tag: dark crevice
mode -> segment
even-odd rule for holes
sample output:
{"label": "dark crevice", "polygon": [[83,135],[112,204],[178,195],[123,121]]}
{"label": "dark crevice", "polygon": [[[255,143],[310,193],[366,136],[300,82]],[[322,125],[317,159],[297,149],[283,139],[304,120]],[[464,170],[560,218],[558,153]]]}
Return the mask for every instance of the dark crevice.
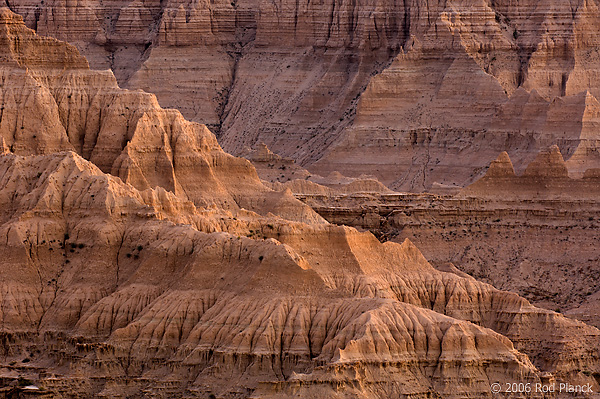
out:
{"label": "dark crevice", "polygon": [[527,76],[529,64],[530,59],[533,53],[533,51],[527,51],[524,55],[521,51],[519,69],[517,77],[517,87],[521,87],[524,83],[527,78]]}
{"label": "dark crevice", "polygon": [[[395,20],[391,22],[393,28],[396,32],[397,42],[389,43],[387,48],[380,48],[369,54],[355,53],[358,65],[357,74],[363,74],[362,84],[349,90],[347,96],[350,100],[346,100],[348,104],[341,115],[340,122],[321,132],[303,144],[296,154],[291,156],[302,166],[311,165],[327,154],[327,149],[339,139],[339,133],[354,122],[359,99],[366,89],[372,77],[378,75],[391,66],[396,57],[405,49],[410,40],[412,27],[411,20],[411,10],[408,0],[403,0],[404,9],[402,19],[402,26],[399,27]],[[321,147],[322,151],[315,153],[305,153],[305,148]],[[387,37],[388,28],[382,26],[383,34]],[[329,20],[333,17],[333,10]]]}
{"label": "dark crevice", "polygon": [[37,33],[38,27],[38,23],[40,19],[41,14],[41,10],[38,5],[34,12],[34,23],[32,27],[32,29],[36,31]]}
{"label": "dark crevice", "polygon": [[235,20],[236,28],[236,41],[227,52],[233,60],[231,75],[231,79],[228,86],[225,87],[216,95],[217,105],[216,113],[218,117],[217,124],[208,126],[213,132],[217,138],[221,137],[223,125],[228,115],[228,108],[230,101],[230,97],[235,87],[239,64],[245,53],[252,45],[256,37],[256,31],[257,27],[256,14],[248,20],[243,18],[237,10]]}
{"label": "dark crevice", "polygon": [[119,281],[120,275],[119,277],[120,269],[119,261],[120,253],[121,252],[124,242],[125,236],[125,232],[124,232],[121,238],[120,244],[117,251],[116,258],[116,274],[115,287],[115,291],[116,291],[119,285]]}
{"label": "dark crevice", "polygon": [[333,24],[335,13],[335,6],[336,2],[334,1],[333,1],[328,21],[327,38],[326,43],[328,42],[331,36],[331,31]]}
{"label": "dark crevice", "polygon": [[404,6],[404,11],[403,32],[403,36],[402,43],[403,41],[403,47],[404,45],[410,36],[411,23],[410,12],[410,8],[408,4],[407,5],[407,0],[403,0]]}
{"label": "dark crevice", "polygon": [[220,92],[217,95],[218,104],[217,105],[217,109],[218,121],[216,126],[212,127],[213,131],[217,138],[220,138],[222,131],[222,127],[225,120],[227,116],[226,111],[229,104],[231,92],[233,91],[237,77],[237,73],[239,62],[242,56],[241,53],[236,52],[229,54],[233,59],[232,71],[230,85],[226,87]]}
{"label": "dark crevice", "polygon": [[561,77],[561,85],[560,94],[561,96],[565,96],[566,94],[566,89],[568,77],[568,75],[567,73],[563,73]]}

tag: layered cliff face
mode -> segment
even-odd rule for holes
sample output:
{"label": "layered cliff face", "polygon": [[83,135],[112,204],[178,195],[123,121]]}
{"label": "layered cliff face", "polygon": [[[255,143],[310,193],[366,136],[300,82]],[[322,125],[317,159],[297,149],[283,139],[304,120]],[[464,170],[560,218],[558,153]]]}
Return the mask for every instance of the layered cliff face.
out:
{"label": "layered cliff face", "polygon": [[296,220],[320,220],[316,214],[289,195],[274,192],[262,185],[254,169],[249,162],[224,153],[211,132],[203,125],[186,121],[178,111],[161,109],[154,96],[140,91],[121,90],[111,72],[98,72],[89,70],[87,63],[74,47],[49,39],[34,36],[34,32],[25,27],[19,18],[3,8],[0,38],[6,54],[0,65],[3,84],[0,90],[0,108],[4,111],[0,116],[0,134],[6,147],[16,154],[42,154],[64,150],[75,151],[98,166],[103,172],[112,174],[140,189],[160,186],[202,206],[214,204],[229,209],[247,208],[263,213],[274,212]]}
{"label": "layered cliff face", "polygon": [[598,201],[600,183],[598,169],[585,170],[583,178],[576,179],[569,177],[567,164],[557,146],[553,146],[540,152],[523,172],[516,173],[508,153],[502,153],[491,164],[484,177],[452,196],[446,195],[385,193],[353,194],[328,193],[298,184],[287,184],[299,197],[332,223],[343,224],[371,230],[383,241],[401,242],[410,238],[437,268],[464,272],[480,280],[522,295],[539,306],[558,311],[600,327],[600,295],[597,242],[600,238],[597,233],[600,208]]}
{"label": "layered cliff face", "polygon": [[583,178],[575,179],[570,177],[567,165],[557,145],[550,148],[542,150],[537,156],[525,169],[520,176],[516,174],[511,160],[508,154],[504,152],[491,164],[485,175],[479,180],[460,191],[457,197],[474,197],[495,200],[505,200],[509,199],[526,201],[537,200],[561,200],[567,202],[585,200],[595,202],[600,192],[600,182],[597,168],[588,169],[583,174]]}
{"label": "layered cliff face", "polygon": [[335,148],[319,162],[323,170],[362,171],[365,159],[383,182],[396,189],[418,191],[431,189],[434,183],[463,186],[480,177],[479,173],[500,151],[508,151],[520,172],[534,158],[538,150],[557,143],[570,163],[572,172],[580,177],[586,168],[597,167],[598,159],[593,150],[597,144],[598,83],[594,44],[597,40],[594,24],[598,17],[598,6],[592,2],[579,2],[575,5],[562,2],[521,2],[517,4],[451,1],[423,35],[415,35],[408,46],[394,60],[390,67],[371,80],[358,105],[355,122]]}
{"label": "layered cliff face", "polygon": [[157,94],[163,106],[177,108],[187,117],[214,126],[218,125],[223,94],[232,83],[233,76],[234,58],[227,53],[240,41],[245,39],[253,24],[255,10],[236,9],[230,1],[222,1],[213,3],[181,0],[108,1],[110,2],[50,0],[43,3],[36,1],[0,2],[24,16],[26,24],[42,35],[49,35],[76,45],[90,61],[95,69],[112,69],[121,86],[144,89]]}
{"label": "layered cliff face", "polygon": [[489,396],[489,381],[542,381],[542,372],[550,372],[556,379],[595,383],[591,376],[599,372],[600,330],[532,306],[523,299],[468,278],[434,270],[410,242],[381,244],[372,235],[344,227],[299,224],[252,214],[197,210],[194,205],[162,189],[140,191],[113,178],[72,152],[51,155],[21,157],[6,153],[0,157],[1,219],[3,266],[2,298],[3,366],[14,374],[21,375],[58,394],[114,396],[143,391],[187,397],[238,391],[242,396],[259,395],[270,397],[341,395],[420,397],[439,395],[446,397]]}
{"label": "layered cliff face", "polygon": [[[140,88],[156,94],[163,106],[179,108],[185,116],[222,131],[222,142],[228,150],[239,152],[244,146],[258,143],[262,135],[270,145],[286,127],[297,144],[306,150],[307,141],[338,121],[343,114],[349,113],[370,75],[389,62],[390,53],[397,52],[405,39],[410,17],[408,7],[397,7],[391,2],[373,2],[359,6],[351,4],[279,3],[254,0],[205,2],[184,0],[111,2],[54,0],[49,2],[12,1],[6,4],[25,17],[25,22],[40,33],[75,43],[97,69],[112,68],[121,85],[131,88]],[[277,143],[277,151],[287,148],[290,137]]]}
{"label": "layered cliff face", "polygon": [[263,141],[277,154],[290,157],[323,176],[337,170],[347,175],[373,174],[393,189],[421,191],[441,186],[469,185],[499,152],[508,150],[519,171],[532,160],[539,149],[558,144],[574,174],[580,176],[586,168],[600,166],[597,151],[598,78],[595,29],[600,13],[596,2],[470,1],[455,0],[440,2],[404,1],[401,5],[390,1],[330,2],[259,1],[207,2],[177,0],[112,2],[52,0],[42,3],[25,0],[10,0],[9,7],[25,16],[26,24],[43,34],[74,42],[97,68],[112,68],[121,84],[155,93],[162,105],[180,109],[185,116],[214,127],[224,148],[237,154]]}
{"label": "layered cliff face", "polygon": [[381,244],[372,234],[329,224],[288,194],[274,192],[262,185],[249,162],[223,153],[209,129],[187,121],[176,111],[162,110],[150,94],[120,90],[110,72],[91,72],[73,47],[34,36],[16,15],[0,9],[0,44],[12,50],[0,66],[3,78],[2,93],[0,179],[0,249],[2,254],[0,290],[1,366],[3,381],[29,378],[55,396],[84,397],[150,396],[205,397],[410,397],[491,397],[490,383],[562,381],[589,383],[598,390],[600,330],[535,306],[515,294],[503,292],[464,275],[434,269],[411,242]]}

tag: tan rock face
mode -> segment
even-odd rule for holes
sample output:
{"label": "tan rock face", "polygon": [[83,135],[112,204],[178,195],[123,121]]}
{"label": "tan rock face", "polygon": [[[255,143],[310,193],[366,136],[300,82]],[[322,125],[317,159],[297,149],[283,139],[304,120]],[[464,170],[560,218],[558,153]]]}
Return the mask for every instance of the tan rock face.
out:
{"label": "tan rock face", "polygon": [[[265,395],[286,396],[292,393],[330,392],[336,381],[359,382],[364,388],[346,388],[341,393],[380,397],[390,391],[400,396],[441,394],[445,397],[460,397],[467,393],[480,396],[489,391],[488,379],[540,381],[542,371],[554,372],[557,378],[571,378],[582,369],[597,373],[599,330],[534,307],[514,294],[504,293],[476,280],[434,270],[410,242],[381,244],[371,235],[343,227],[292,223],[248,213],[199,212],[193,205],[160,188],[141,192],[111,176],[71,152],[52,155],[21,157],[9,154],[0,156],[1,232],[8,240],[3,244],[2,329],[10,340],[5,357],[19,371],[25,346],[35,354],[29,362],[59,377],[38,382],[50,389],[109,395],[125,392],[127,388],[113,378],[125,375],[131,389],[142,387],[158,392],[181,392],[185,389],[207,389],[217,393],[240,388]],[[91,389],[68,383],[71,373],[54,366],[62,358],[84,379],[93,375],[102,382]],[[455,367],[470,369],[469,385],[463,385]],[[165,378],[178,381],[171,391],[159,381]],[[48,345],[61,347],[50,356]],[[224,375],[236,375],[234,383]]]}
{"label": "tan rock face", "polygon": [[72,45],[49,38],[38,38],[34,40],[34,31],[23,30],[23,20],[20,16],[13,14],[8,8],[0,8],[0,26],[2,27],[0,47],[3,54],[2,62],[9,64],[13,63],[19,66],[35,69],[40,68],[48,68],[87,69],[88,65],[87,61]]}
{"label": "tan rock face", "polygon": [[480,173],[500,152],[508,150],[519,172],[532,161],[539,150],[558,144],[572,173],[580,177],[586,169],[600,166],[596,133],[599,89],[596,52],[599,11],[594,2],[539,2],[479,1],[409,2],[367,1],[359,4],[240,0],[232,2],[147,1],[110,2],[53,0],[42,3],[26,0],[12,0],[9,7],[23,15],[27,24],[41,33],[75,43],[98,69],[112,68],[120,83],[130,88],[140,88],[155,93],[163,106],[178,108],[186,116],[216,129],[223,148],[237,154],[263,141],[276,153],[293,159],[321,176],[337,170],[352,177],[371,173],[392,189],[420,191],[449,186],[466,186],[480,177]]}
{"label": "tan rock face", "polygon": [[322,193],[295,186],[297,196],[332,223],[348,225],[373,231],[380,240],[401,242],[409,238],[439,270],[471,275],[496,287],[516,292],[539,306],[558,311],[600,327],[598,251],[595,244],[598,240],[597,227],[600,218],[598,169],[589,169],[580,180],[568,177],[566,163],[557,147],[542,150],[521,174],[515,174],[509,155],[503,152],[491,164],[484,177],[453,196],[442,196],[427,194],[358,194]]}
{"label": "tan rock face", "polygon": [[514,168],[509,156],[507,152],[502,152],[496,160],[491,163],[489,168],[487,172],[486,171],[486,176],[490,177],[499,178],[510,178],[515,176]]}
{"label": "tan rock face", "polygon": [[584,178],[580,179],[570,178],[566,162],[557,146],[553,146],[548,149],[542,150],[532,162],[527,166],[522,174],[517,176],[514,172],[510,158],[506,152],[502,153],[490,166],[484,177],[462,190],[457,196],[462,197],[476,197],[497,200],[510,199],[514,200],[519,199],[524,201],[553,200],[559,199],[565,201],[565,208],[569,207],[568,202],[582,200],[593,201],[595,206],[595,201],[599,192],[597,169],[592,168],[584,173]]}
{"label": "tan rock face", "polygon": [[547,152],[545,151],[539,154],[534,161],[528,165],[523,174],[524,177],[553,178],[555,179],[568,178],[568,170],[558,146],[554,145]]}
{"label": "tan rock face", "polygon": [[48,35],[76,44],[96,69],[112,69],[120,83],[128,87],[146,89],[158,95],[162,105],[179,109],[188,117],[217,127],[219,120],[221,95],[231,84],[234,61],[227,52],[233,44],[247,36],[242,30],[251,29],[255,12],[248,10],[236,10],[228,0],[215,3],[176,0],[164,1],[154,0],[101,2],[88,0],[73,2],[62,0],[51,0],[44,3],[25,0],[8,4],[13,10],[23,15],[27,25],[42,35]]}
{"label": "tan rock face", "polygon": [[[0,65],[0,73],[3,78],[1,108],[6,111],[0,121],[0,134],[11,151],[18,154],[42,154],[65,150],[75,151],[94,163],[103,171],[114,175],[142,190],[159,186],[193,201],[196,205],[205,206],[217,204],[227,209],[243,207],[265,213],[269,212],[280,213],[292,219],[315,221],[321,219],[309,209],[288,196],[273,192],[261,184],[255,171],[249,162],[224,153],[211,132],[203,125],[186,121],[178,111],[161,109],[154,96],[140,91],[129,91],[120,89],[111,73],[90,71],[87,64],[74,47],[56,41],[35,36],[33,31],[26,28],[19,17],[3,9],[5,23],[0,34],[8,48],[22,47],[27,57],[7,50],[7,60]],[[46,62],[45,50],[50,44],[48,63],[42,71],[37,64]]]}
{"label": "tan rock face", "polygon": [[[329,224],[286,192],[273,192],[261,184],[250,162],[223,153],[207,127],[186,121],[178,112],[160,109],[152,95],[121,90],[110,73],[93,72],[80,65],[75,69],[31,68],[14,62],[15,57],[0,66],[3,74],[2,154],[0,158],[0,237],[1,269],[0,294],[1,368],[9,380],[23,375],[58,396],[103,397],[147,394],[174,397],[214,396],[265,397],[440,397],[454,398],[490,396],[490,381],[537,383],[550,376],[560,381],[577,381],[599,387],[594,377],[600,374],[600,330],[534,306],[522,298],[467,277],[434,269],[411,242],[381,244],[372,234]],[[36,49],[44,42],[32,35],[13,14],[2,11],[4,24],[13,24],[14,35],[4,39]],[[20,60],[45,59],[37,52]],[[242,204],[265,215],[243,210]],[[42,123],[46,130],[24,123]]]}

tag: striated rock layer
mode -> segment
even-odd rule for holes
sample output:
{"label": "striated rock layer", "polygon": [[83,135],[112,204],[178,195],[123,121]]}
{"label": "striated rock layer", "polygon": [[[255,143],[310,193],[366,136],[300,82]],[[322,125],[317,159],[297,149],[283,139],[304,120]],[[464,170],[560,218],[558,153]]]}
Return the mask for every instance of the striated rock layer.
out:
{"label": "striated rock layer", "polygon": [[364,173],[375,175],[391,189],[419,191],[448,187],[463,187],[473,182],[500,151],[508,151],[519,171],[533,159],[539,149],[558,144],[575,176],[592,167],[599,167],[597,129],[599,88],[597,27],[600,11],[595,1],[463,1],[407,1],[315,2],[242,0],[206,2],[177,0],[113,1],[109,2],[53,0],[42,3],[29,0],[3,2],[25,17],[26,24],[42,33],[75,43],[98,69],[112,68],[122,85],[154,92],[163,106],[179,108],[186,116],[216,129],[223,148],[237,154],[264,141],[278,155],[292,158],[315,173],[326,175],[336,170],[355,178]]}
{"label": "striated rock layer", "polygon": [[[178,111],[161,109],[154,96],[140,91],[121,90],[111,72],[90,71],[85,60],[74,47],[49,39],[42,39],[24,26],[20,18],[3,8],[1,13],[0,43],[6,55],[0,62],[0,72],[3,82],[0,93],[0,136],[9,150],[17,154],[42,154],[64,150],[75,151],[98,166],[103,172],[112,174],[140,189],[160,186],[199,205],[218,205],[227,209],[248,208],[262,213],[274,212],[296,220],[320,220],[318,216],[288,195],[274,192],[261,184],[256,172],[249,162],[224,153],[211,132],[203,125],[186,121]],[[57,49],[46,51],[51,45]]]}
{"label": "striated rock layer", "polygon": [[[241,390],[242,395],[289,396],[328,396],[336,390],[343,396],[385,397],[391,393],[398,397],[456,397],[489,395],[489,381],[541,381],[543,371],[557,378],[595,383],[591,376],[599,372],[600,330],[535,307],[523,299],[469,278],[434,270],[410,242],[381,244],[370,234],[331,225],[309,225],[244,213],[226,214],[217,210],[203,211],[163,189],[140,191],[103,172],[72,152],[51,155],[22,157],[9,154],[0,156],[1,220],[3,267],[1,320],[4,339],[4,368],[32,378],[47,389],[64,394],[111,396],[142,390],[189,396],[194,392],[223,394]],[[72,374],[87,383],[74,384]],[[33,374],[38,369],[51,378]]]}
{"label": "striated rock layer", "polygon": [[207,128],[187,121],[178,112],[160,109],[153,96],[119,89],[110,73],[91,72],[73,47],[35,37],[15,14],[0,9],[0,44],[9,50],[0,68],[3,77],[2,94],[0,177],[0,276],[0,372],[4,381],[31,380],[55,397],[283,397],[444,398],[491,397],[490,383],[565,381],[592,385],[597,391],[600,372],[600,329],[536,307],[517,295],[501,291],[456,272],[442,272],[433,268],[410,241],[381,244],[372,234],[329,224],[288,194],[273,192],[261,184],[250,162],[225,154]]}
{"label": "striated rock layer", "polygon": [[569,178],[566,163],[557,147],[543,150],[518,176],[507,153],[503,153],[491,164],[484,177],[455,195],[363,193],[347,194],[324,193],[298,184],[289,184],[295,195],[311,206],[330,222],[349,225],[373,231],[382,241],[402,242],[408,238],[417,245],[434,265],[441,270],[461,271],[501,288],[520,294],[539,306],[563,312],[600,327],[600,295],[597,242],[600,238],[597,233],[600,210],[598,199],[599,175],[597,169],[589,169],[581,179]]}
{"label": "striated rock layer", "polygon": [[599,85],[594,47],[598,39],[594,25],[599,17],[597,4],[583,1],[572,4],[561,2],[475,2],[451,1],[420,35],[415,34],[389,67],[371,80],[357,107],[357,118],[332,151],[317,162],[320,170],[340,170],[355,174],[371,170],[386,184],[395,189],[417,191],[430,190],[437,185],[464,186],[474,181],[499,152],[508,151],[519,172],[532,160],[538,151],[556,143],[569,161],[570,171],[579,177],[587,167],[598,167],[597,146],[597,122]]}

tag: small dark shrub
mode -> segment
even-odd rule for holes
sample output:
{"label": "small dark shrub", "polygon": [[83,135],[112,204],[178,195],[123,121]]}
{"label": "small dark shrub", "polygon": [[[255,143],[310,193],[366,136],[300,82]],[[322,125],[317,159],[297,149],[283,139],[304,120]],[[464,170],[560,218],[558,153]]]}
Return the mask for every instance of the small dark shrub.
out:
{"label": "small dark shrub", "polygon": [[[30,380],[19,376],[17,384],[22,387],[25,386],[33,385],[33,382]],[[26,359],[22,362],[25,362],[25,360],[29,360],[30,359]]]}

